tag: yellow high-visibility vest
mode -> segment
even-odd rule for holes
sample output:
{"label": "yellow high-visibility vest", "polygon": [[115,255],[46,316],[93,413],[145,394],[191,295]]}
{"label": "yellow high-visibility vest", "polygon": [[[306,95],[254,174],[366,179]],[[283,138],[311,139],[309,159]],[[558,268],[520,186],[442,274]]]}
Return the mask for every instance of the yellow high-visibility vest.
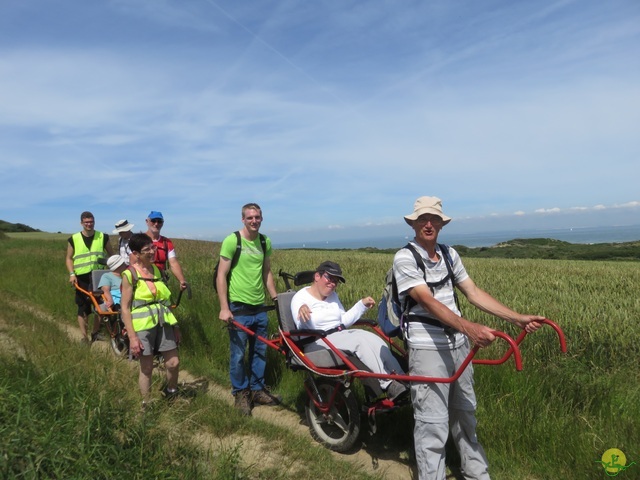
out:
{"label": "yellow high-visibility vest", "polygon": [[[133,328],[136,332],[153,328],[157,324],[163,325],[165,323],[171,325],[177,324],[177,320],[170,309],[171,303],[171,294],[169,289],[162,279],[160,270],[153,264],[154,279],[147,279],[140,277],[136,271],[134,280],[132,271],[135,267],[131,266],[121,274],[126,276],[133,289],[133,296],[131,310]],[[147,284],[147,280],[153,281],[156,287],[156,294],[154,295]]]}
{"label": "yellow high-visibility vest", "polygon": [[72,237],[74,248],[73,264],[74,268],[74,272],[78,275],[82,275],[101,268],[98,262],[98,260],[104,257],[104,238],[101,232],[95,231],[93,240],[90,248],[87,248],[81,232],[76,233]]}

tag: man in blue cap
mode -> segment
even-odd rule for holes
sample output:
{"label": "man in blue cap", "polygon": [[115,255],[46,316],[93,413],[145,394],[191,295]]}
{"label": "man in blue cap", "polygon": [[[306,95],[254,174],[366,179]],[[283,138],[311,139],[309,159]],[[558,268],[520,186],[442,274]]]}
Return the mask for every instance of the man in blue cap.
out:
{"label": "man in blue cap", "polygon": [[146,219],[146,223],[148,227],[146,234],[153,240],[153,244],[156,250],[153,263],[159,268],[166,282],[168,278],[167,264],[174,275],[180,284],[181,291],[187,288],[187,283],[180,264],[177,258],[175,250],[172,241],[160,233],[164,223],[164,219],[162,213],[158,211],[151,211]]}

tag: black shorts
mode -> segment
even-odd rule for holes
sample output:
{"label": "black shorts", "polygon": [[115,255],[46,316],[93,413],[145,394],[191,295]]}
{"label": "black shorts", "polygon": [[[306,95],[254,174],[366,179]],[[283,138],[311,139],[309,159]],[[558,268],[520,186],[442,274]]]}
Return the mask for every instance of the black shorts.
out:
{"label": "black shorts", "polygon": [[[78,307],[77,312],[78,315],[81,316],[89,315],[92,311],[92,303],[89,297],[83,293],[76,289],[75,292],[75,302]],[[91,273],[77,276],[76,280],[77,280],[79,286],[87,291],[91,291]]]}

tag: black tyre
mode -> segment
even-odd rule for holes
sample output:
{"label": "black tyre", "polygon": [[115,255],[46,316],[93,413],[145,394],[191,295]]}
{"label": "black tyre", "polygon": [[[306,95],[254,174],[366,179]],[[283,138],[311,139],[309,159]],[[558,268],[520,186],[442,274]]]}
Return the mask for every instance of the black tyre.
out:
{"label": "black tyre", "polygon": [[311,435],[315,440],[323,444],[330,449],[337,452],[345,452],[351,450],[358,439],[360,431],[360,416],[357,399],[352,391],[335,380],[321,378],[316,381],[317,388],[323,403],[329,401],[336,385],[340,385],[333,404],[328,414],[323,414],[316,406],[311,398],[308,399],[305,412]]}
{"label": "black tyre", "polygon": [[111,340],[111,346],[114,353],[118,356],[127,356],[129,352],[129,339],[119,315],[116,319],[110,320]]}

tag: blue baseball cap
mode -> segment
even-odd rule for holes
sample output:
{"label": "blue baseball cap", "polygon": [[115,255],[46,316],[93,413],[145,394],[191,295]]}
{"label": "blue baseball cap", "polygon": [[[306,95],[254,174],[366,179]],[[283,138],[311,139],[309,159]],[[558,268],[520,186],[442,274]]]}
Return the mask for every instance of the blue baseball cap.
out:
{"label": "blue baseball cap", "polygon": [[158,211],[151,211],[148,216],[149,219],[160,219],[164,220],[162,213]]}

